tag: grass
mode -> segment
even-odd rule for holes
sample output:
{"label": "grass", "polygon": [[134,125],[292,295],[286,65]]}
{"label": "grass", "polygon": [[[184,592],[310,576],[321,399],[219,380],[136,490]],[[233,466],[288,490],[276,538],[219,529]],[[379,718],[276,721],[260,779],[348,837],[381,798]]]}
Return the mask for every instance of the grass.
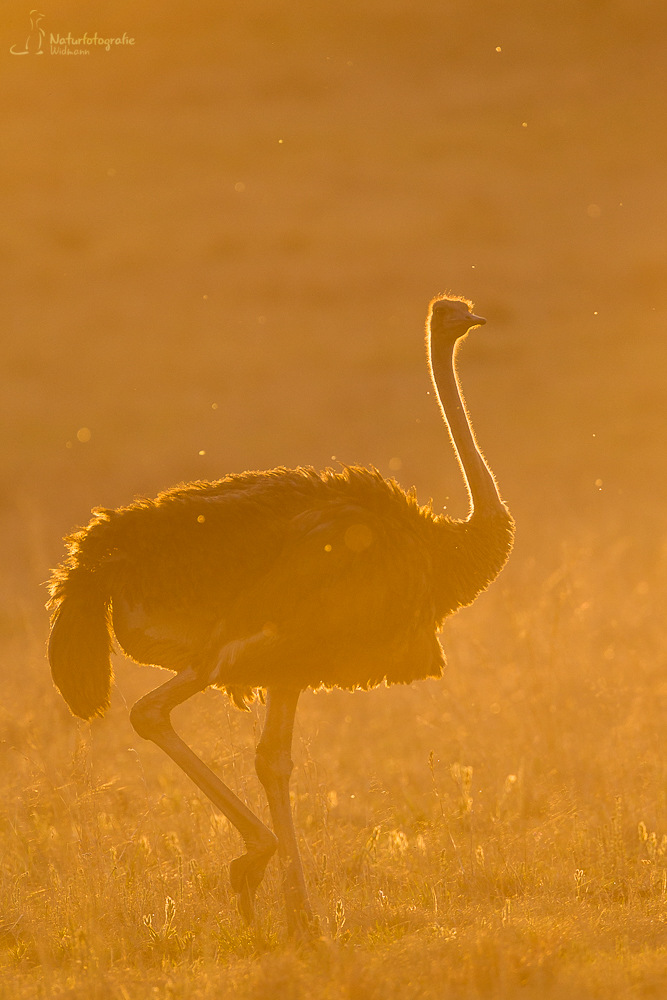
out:
{"label": "grass", "polygon": [[[235,834],[159,754],[133,737],[122,703],[96,726],[72,723],[47,689],[30,716],[11,722],[3,748],[2,972],[12,996],[125,997],[174,996],[307,997],[548,996],[661,996],[667,972],[667,801],[662,737],[666,689],[647,650],[647,622],[660,621],[643,591],[625,604],[611,634],[606,610],[581,599],[591,584],[591,566],[601,577],[628,576],[622,556],[603,564],[582,552],[537,589],[534,575],[504,583],[448,627],[447,646],[454,662],[446,681],[356,694],[305,694],[298,721],[292,798],[320,931],[312,946],[298,948],[284,941],[278,874],[273,866],[260,893],[258,926],[250,931],[239,918],[227,884],[226,864],[240,849]],[[261,815],[265,814],[252,773],[252,747],[262,711],[244,717],[211,691],[180,711],[179,727]],[[44,669],[37,659],[24,665],[27,672]],[[120,666],[121,694],[127,682]]]}
{"label": "grass", "polygon": [[[45,29],[135,33],[136,48],[88,58],[12,58],[8,48],[26,35],[26,10],[12,6],[0,56],[4,120],[2,269],[8,335],[0,378],[3,478],[0,488],[0,995],[16,999],[258,998],[527,1000],[663,998],[667,989],[667,838],[664,612],[667,571],[664,381],[667,308],[664,163],[664,16],[652,3],[560,4],[557,18],[528,0],[517,5],[357,3],[292,11],[258,0],[239,6],[161,4],[159,16],[120,1],[98,16],[74,0],[45,15]],[[362,693],[304,693],[297,718],[293,804],[319,932],[308,948],[285,941],[277,865],[270,865],[258,898],[258,927],[245,928],[230,896],[226,865],[241,849],[236,834],[159,751],[135,737],[126,710],[160,675],[119,660],[110,714],[91,726],[74,721],[52,687],[45,659],[44,579],[62,554],[61,537],[99,504],[111,506],[192,478],[281,464],[370,463],[460,516],[466,500],[426,382],[420,330],[429,297],[446,288],[471,297],[490,322],[467,342],[459,365],[475,429],[518,522],[517,544],[510,563],[490,592],[448,624],[442,637],[450,665],[443,681]],[[263,712],[240,713],[209,691],[174,713],[179,730],[252,808],[267,818],[252,765]]]}

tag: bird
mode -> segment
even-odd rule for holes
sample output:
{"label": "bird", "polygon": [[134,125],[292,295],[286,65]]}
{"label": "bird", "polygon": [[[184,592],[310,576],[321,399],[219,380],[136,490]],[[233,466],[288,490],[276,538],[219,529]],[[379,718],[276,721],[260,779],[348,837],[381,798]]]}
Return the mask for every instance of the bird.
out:
{"label": "bird", "polygon": [[[442,676],[445,659],[438,635],[445,618],[471,603],[499,575],[513,546],[514,522],[475,437],[463,397],[456,365],[457,352],[471,329],[486,323],[466,298],[441,293],[429,303],[426,325],[427,363],[439,407],[467,489],[470,510],[460,521],[419,503],[414,489],[407,491],[373,467],[287,468],[231,474],[216,481],[195,481],[113,510],[96,507],[89,523],[66,538],[67,558],[50,575],[48,608],[52,616],[48,652],[53,680],[74,715],[86,720],[103,714],[109,706],[114,642],[129,659],[171,670],[172,676],[133,704],[129,718],[138,735],[160,746],[240,832],[245,852],[230,862],[229,879],[241,914],[250,924],[255,918],[254,897],[270,859],[278,852],[288,934],[308,933],[314,922],[290,806],[293,731],[298,699],[305,689],[363,689]],[[256,748],[255,769],[268,801],[272,829],[256,816],[174,731],[170,711],[208,686],[220,689],[242,710],[257,696],[266,701],[265,722]]]}

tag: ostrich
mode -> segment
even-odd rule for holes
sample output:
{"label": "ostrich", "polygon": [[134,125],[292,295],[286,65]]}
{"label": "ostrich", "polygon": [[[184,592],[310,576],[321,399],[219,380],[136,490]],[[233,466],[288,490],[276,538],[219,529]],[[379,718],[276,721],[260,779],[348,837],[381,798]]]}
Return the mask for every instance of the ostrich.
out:
{"label": "ostrich", "polygon": [[[312,917],[290,806],[289,787],[294,717],[300,692],[306,688],[360,688],[441,676],[445,658],[436,633],[446,617],[472,602],[500,572],[512,548],[514,525],[491,472],[477,446],[462,397],[455,366],[456,349],[471,328],[485,323],[466,299],[439,295],[430,304],[427,322],[428,367],[468,491],[470,510],[464,521],[440,515],[373,468],[343,467],[341,471],[279,468],[182,485],[115,510],[96,509],[89,524],[68,537],[68,556],[50,580],[51,629],[49,655],[53,679],[74,714],[86,720],[104,713],[110,702],[112,638],[130,659],[170,669],[175,674],[132,706],[130,718],[137,734],[161,747],[241,833],[246,851],[230,863],[230,881],[246,921],[253,920],[254,896],[271,856],[278,850],[289,933],[306,930]],[[210,686],[222,688],[239,708],[246,708],[256,694],[266,692],[266,717],[256,751],[256,772],[266,793],[273,829],[269,829],[195,754],[171,727],[171,709]]]}

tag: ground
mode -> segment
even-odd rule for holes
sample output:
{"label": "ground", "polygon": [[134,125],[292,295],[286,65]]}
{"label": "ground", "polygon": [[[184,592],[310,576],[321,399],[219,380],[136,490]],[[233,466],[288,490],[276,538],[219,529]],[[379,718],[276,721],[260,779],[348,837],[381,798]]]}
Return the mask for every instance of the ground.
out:
{"label": "ground", "polygon": [[[62,3],[44,11],[44,53],[15,56],[29,32],[29,7],[11,0],[1,34],[3,355],[0,616],[0,825],[0,992],[14,998],[332,998],[662,998],[667,991],[667,809],[664,733],[667,690],[663,620],[667,570],[664,386],[667,306],[664,96],[667,79],[666,13],[648,0],[582,4],[379,2],[278,6],[265,0],[196,6]],[[51,683],[45,658],[44,579],[62,554],[62,537],[97,505],[112,506],[190,479],[282,464],[371,463],[455,516],[465,515],[465,492],[426,379],[422,337],[428,300],[442,290],[468,296],[489,323],[469,336],[459,368],[478,437],[518,523],[515,553],[494,588],[447,625],[442,638],[450,664],[444,680],[365,693],[307,693],[301,700],[295,741],[294,808],[320,933],[307,949],[286,942],[276,866],[258,894],[258,928],[246,930],[229,895],[227,864],[240,848],[236,834],[162,754],[133,734],[126,709],[162,675],[117,659],[112,709],[90,726],[73,720]],[[266,816],[252,764],[263,709],[242,714],[211,690],[174,713],[180,730],[241,796]],[[51,52],[51,36],[69,35],[75,55]],[[85,46],[93,34],[123,43]]]}

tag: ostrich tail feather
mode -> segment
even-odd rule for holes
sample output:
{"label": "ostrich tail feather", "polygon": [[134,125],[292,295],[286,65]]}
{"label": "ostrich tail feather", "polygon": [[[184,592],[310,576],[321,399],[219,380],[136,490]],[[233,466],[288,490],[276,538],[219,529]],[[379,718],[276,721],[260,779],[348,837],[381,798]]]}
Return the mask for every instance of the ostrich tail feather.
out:
{"label": "ostrich tail feather", "polygon": [[112,647],[109,600],[95,579],[95,574],[80,567],[56,570],[51,583],[51,597],[48,606],[52,613],[48,652],[53,680],[73,714],[85,719],[103,715],[109,706],[112,671],[110,657]]}

